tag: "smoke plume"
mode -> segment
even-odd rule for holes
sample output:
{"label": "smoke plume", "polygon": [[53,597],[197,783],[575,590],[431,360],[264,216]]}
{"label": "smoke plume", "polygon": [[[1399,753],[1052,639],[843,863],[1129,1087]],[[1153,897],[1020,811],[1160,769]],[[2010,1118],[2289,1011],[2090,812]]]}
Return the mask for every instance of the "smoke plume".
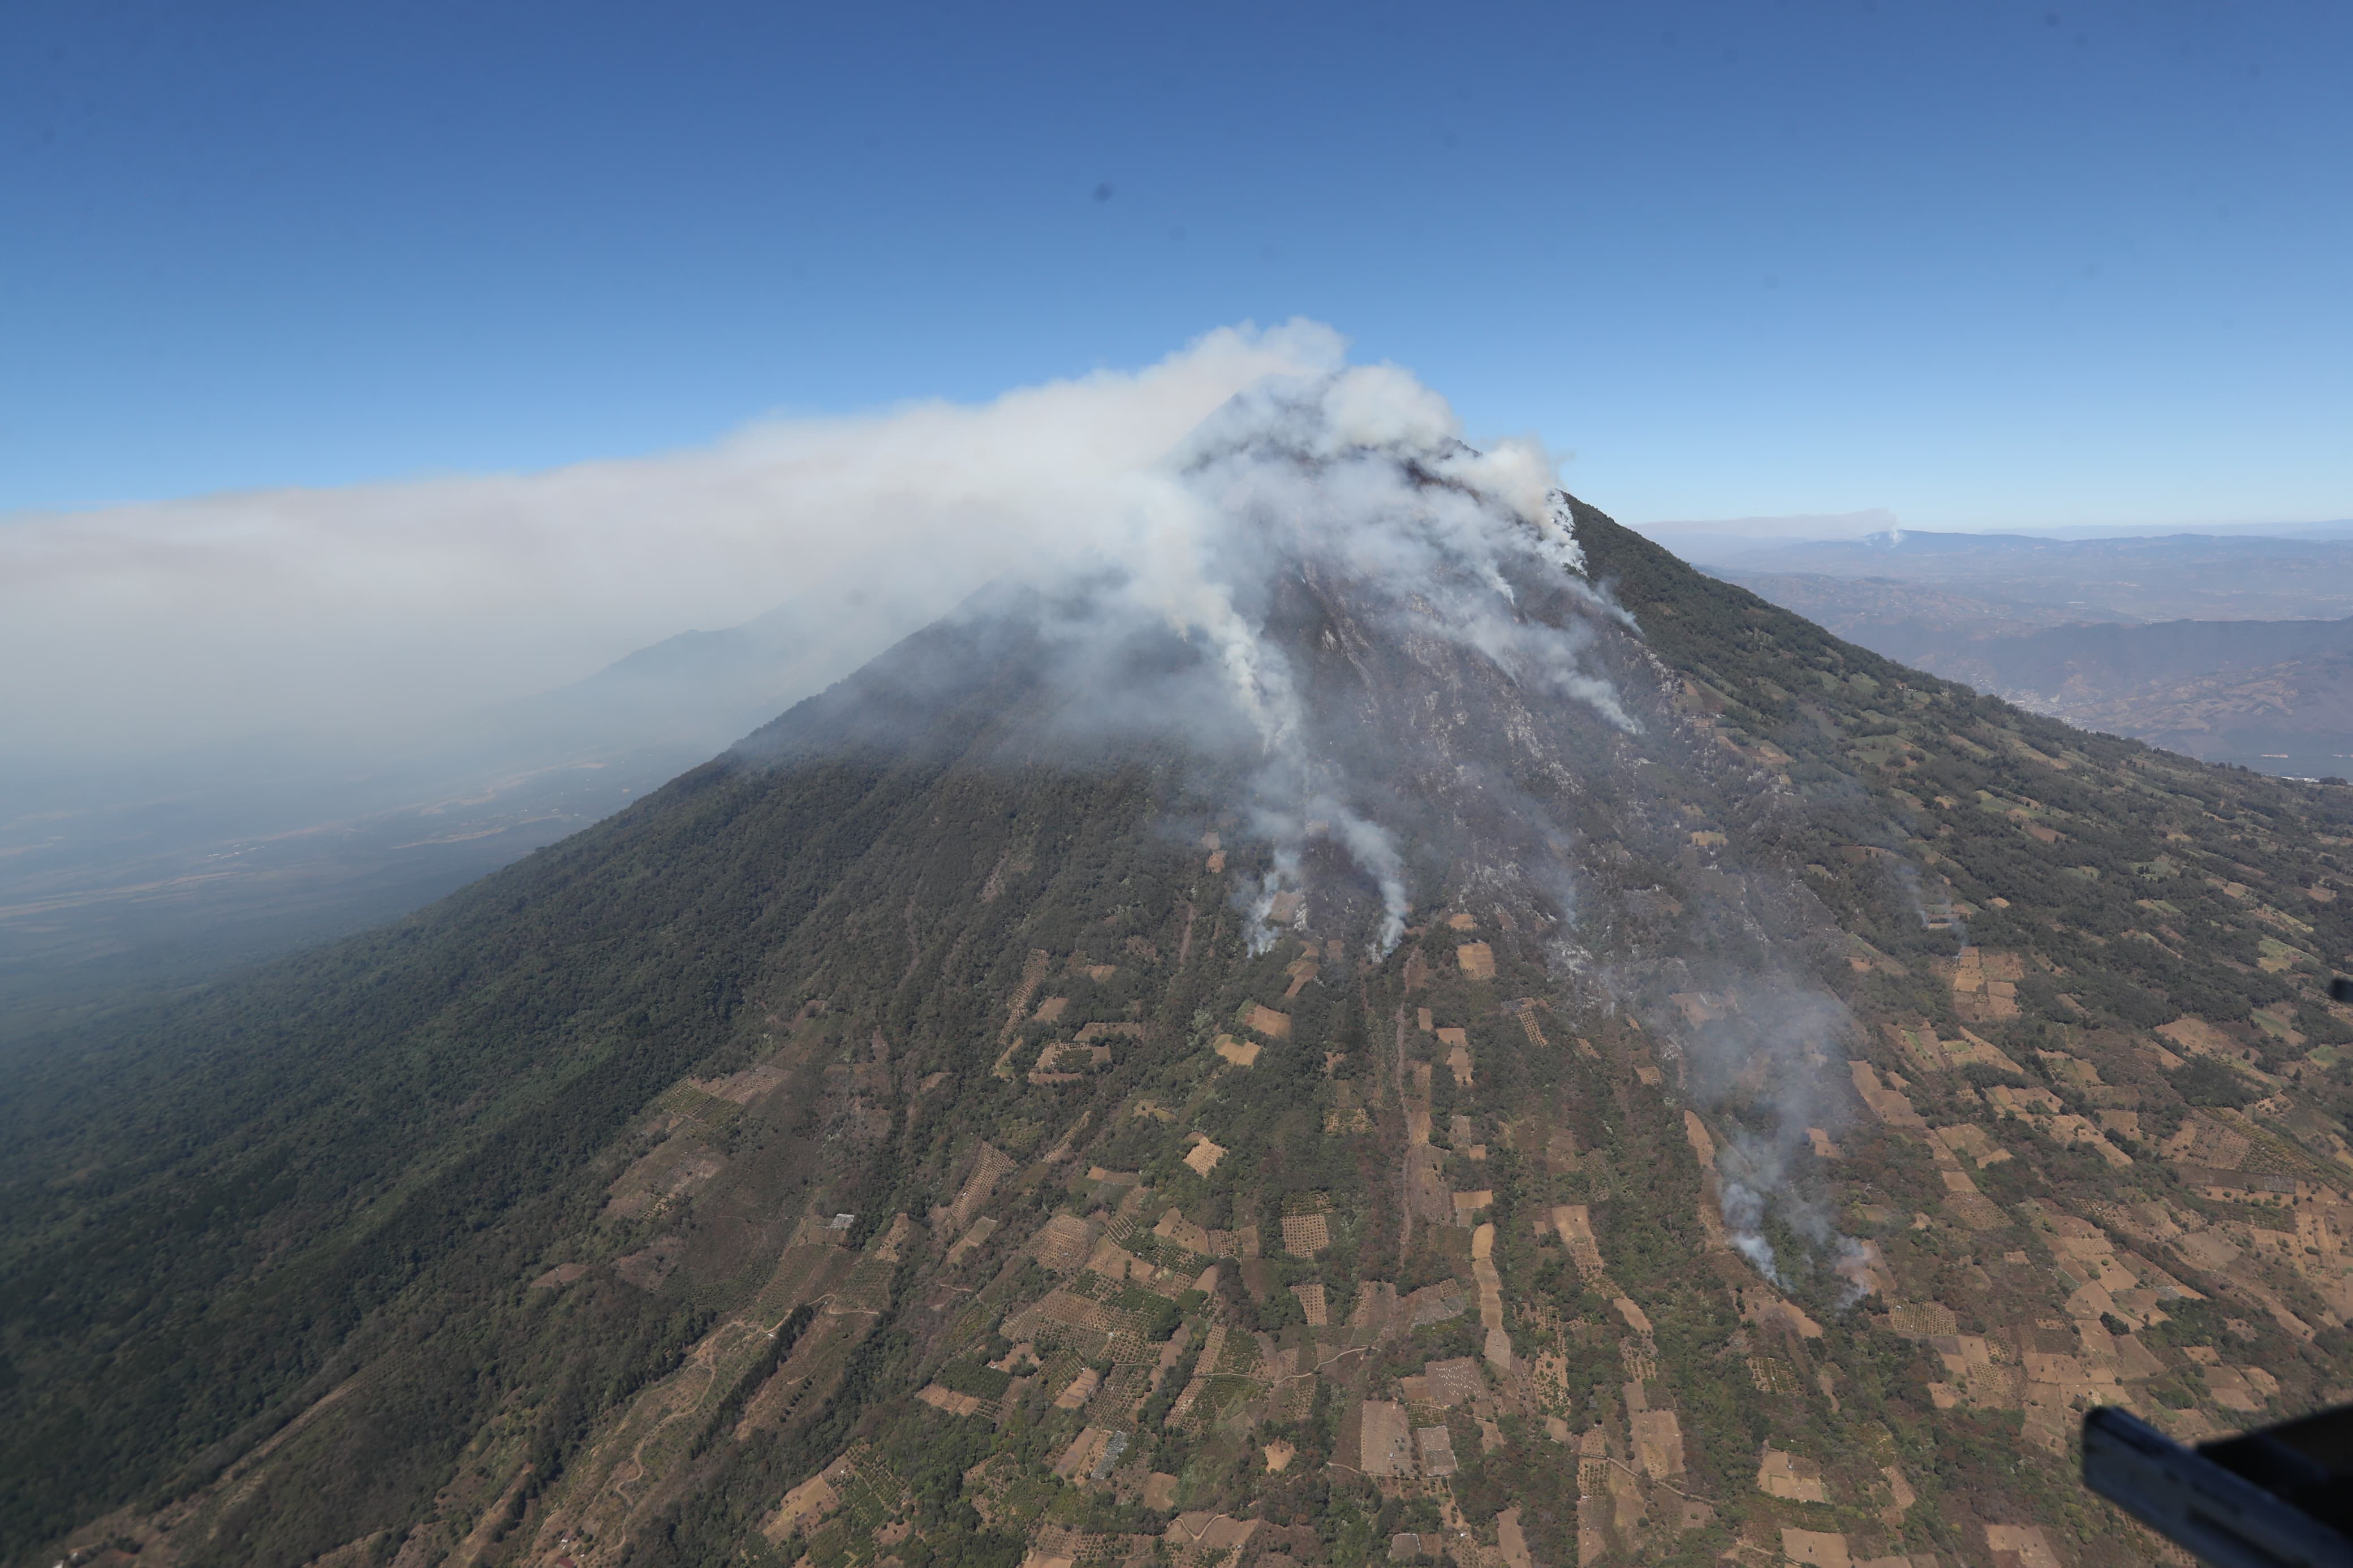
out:
{"label": "smoke plume", "polygon": [[[42,678],[11,683],[1,714],[17,749],[147,750],[226,733],[345,724],[415,724],[557,683],[687,626],[730,625],[791,599],[825,636],[879,649],[993,581],[1030,590],[1065,725],[1090,736],[1141,734],[1227,760],[1231,809],[1261,857],[1235,895],[1251,944],[1262,952],[1287,928],[1336,932],[1346,921],[1311,900],[1366,897],[1366,947],[1386,955],[1441,878],[1474,880],[1523,909],[1567,987],[1592,982],[1569,826],[1552,816],[1593,779],[1639,801],[1642,702],[1613,682],[1642,664],[1630,618],[1591,582],[1547,453],[1530,439],[1469,444],[1446,400],[1396,366],[1347,366],[1336,333],[1300,322],[1215,332],[1150,369],[1014,392],[983,407],[919,406],[870,418],[766,423],[705,451],[537,475],[236,497],[23,521],[0,529],[0,658]],[[1839,1245],[1790,1173],[1806,1126],[1835,1124],[1820,1098],[1832,1019],[1818,997],[1748,979],[1729,1032],[1692,1040],[1695,1097],[1731,1119],[1719,1189],[1736,1245],[1770,1279],[1781,1273],[1764,1234],[1768,1211],[1816,1247]],[[1407,677],[1460,704],[1461,716],[1335,713],[1334,690],[1356,690],[1369,709]],[[1345,638],[1313,620],[1345,615]]]}
{"label": "smoke plume", "polygon": [[[1446,401],[1395,366],[1265,378],[1230,398],[1129,490],[1124,526],[1056,568],[1088,581],[1083,623],[1060,628],[1073,642],[1117,637],[1131,618],[1156,622],[1204,650],[1227,713],[1241,719],[1257,751],[1244,808],[1253,836],[1269,847],[1269,867],[1243,900],[1252,943],[1261,951],[1278,936],[1277,905],[1310,896],[1302,859],[1310,837],[1325,837],[1378,889],[1383,910],[1371,949],[1386,954],[1402,936],[1411,901],[1403,851],[1343,757],[1318,744],[1286,640],[1268,632],[1271,602],[1287,574],[1345,584],[1350,603],[1369,607],[1391,637],[1433,639],[1479,655],[1527,688],[1590,707],[1622,731],[1635,728],[1607,680],[1587,666],[1587,633],[1518,614],[1516,579],[1567,588],[1594,616],[1623,616],[1589,586],[1546,453],[1533,442],[1510,440],[1472,448]],[[1091,655],[1063,659],[1061,679],[1077,686],[1112,662]],[[1172,725],[1196,722],[1196,706],[1176,702],[1165,714]]]}

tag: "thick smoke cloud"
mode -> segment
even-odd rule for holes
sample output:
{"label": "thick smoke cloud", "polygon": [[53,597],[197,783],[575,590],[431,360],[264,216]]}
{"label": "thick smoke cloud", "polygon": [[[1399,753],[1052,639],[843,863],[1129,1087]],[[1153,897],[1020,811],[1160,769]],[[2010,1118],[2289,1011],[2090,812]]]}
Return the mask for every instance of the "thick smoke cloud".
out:
{"label": "thick smoke cloud", "polygon": [[870,417],[766,422],[699,452],[584,465],[550,473],[224,496],[0,522],[0,663],[16,676],[0,689],[0,751],[21,757],[128,757],[256,732],[410,726],[559,685],[675,632],[737,624],[790,599],[833,616],[809,633],[875,651],[1008,568],[1094,552],[1162,486],[1160,461],[1205,416],[1261,377],[1325,374],[1342,363],[1345,343],[1330,328],[1299,321],[1275,330],[1221,329],[1152,367],[1015,391],[980,407],[927,403]]}

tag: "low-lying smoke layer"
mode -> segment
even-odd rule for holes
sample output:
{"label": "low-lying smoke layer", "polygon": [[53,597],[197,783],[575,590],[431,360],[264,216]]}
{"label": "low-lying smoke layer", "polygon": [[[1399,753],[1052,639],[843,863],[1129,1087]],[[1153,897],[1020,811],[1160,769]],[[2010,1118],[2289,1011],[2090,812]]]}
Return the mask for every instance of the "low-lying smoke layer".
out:
{"label": "low-lying smoke layer", "polygon": [[635,649],[692,627],[731,626],[791,600],[806,614],[805,645],[847,644],[855,662],[936,616],[999,573],[1095,552],[1156,479],[1169,449],[1232,395],[1264,377],[1336,369],[1345,345],[1329,328],[1298,321],[1278,330],[1220,329],[1152,367],[1017,390],[979,407],[923,403],[873,416],[765,420],[707,449],[582,465],[552,472],[230,495],[0,521],[0,663],[18,677],[0,689],[0,753],[32,758],[129,758],[241,735],[421,724],[568,683]]}

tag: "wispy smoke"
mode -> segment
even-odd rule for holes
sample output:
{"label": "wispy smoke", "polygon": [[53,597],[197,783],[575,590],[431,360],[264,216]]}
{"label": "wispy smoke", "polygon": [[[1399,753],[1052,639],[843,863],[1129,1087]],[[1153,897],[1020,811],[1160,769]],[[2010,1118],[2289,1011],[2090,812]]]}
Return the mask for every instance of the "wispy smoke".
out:
{"label": "wispy smoke", "polygon": [[[1216,331],[1152,368],[1015,392],[980,408],[924,405],[868,418],[768,422],[703,451],[542,474],[212,499],[0,525],[0,662],[20,676],[0,690],[0,751],[152,751],[204,737],[337,724],[417,723],[560,683],[685,627],[731,625],[792,600],[824,637],[872,653],[995,579],[1031,587],[1068,730],[1180,740],[1238,764],[1219,775],[1264,861],[1234,895],[1259,951],[1289,929],[1342,930],[1307,900],[1373,899],[1365,941],[1379,955],[1399,943],[1432,855],[1414,795],[1442,795],[1461,855],[1444,873],[1520,907],[1562,985],[1641,996],[1689,1054],[1693,1097],[1728,1124],[1718,1184],[1733,1242],[1768,1279],[1790,1272],[1767,1238],[1768,1218],[1821,1252],[1851,1253],[1799,1179],[1807,1127],[1838,1128],[1828,1052],[1854,1027],[1835,1001],[1757,963],[1722,963],[1715,989],[1739,1000],[1705,1028],[1671,1029],[1660,995],[1699,988],[1683,959],[1681,982],[1617,984],[1581,931],[1569,833],[1548,814],[1608,769],[1618,795],[1640,801],[1641,760],[1620,752],[1655,702],[1626,700],[1605,670],[1603,631],[1633,622],[1591,583],[1547,454],[1532,439],[1468,445],[1446,400],[1395,366],[1347,367],[1335,332],[1301,322]],[[1335,668],[1397,654],[1465,705],[1453,728],[1331,712]],[[1372,699],[1398,687],[1365,669],[1356,689]],[[1344,862],[1364,887],[1319,877]],[[1508,714],[1511,735],[1473,736]]]}
{"label": "wispy smoke", "polygon": [[1778,1136],[1760,1137],[1738,1126],[1718,1157],[1719,1205],[1731,1245],[1765,1278],[1778,1286],[1788,1286],[1764,1227],[1769,1212],[1813,1255],[1826,1261],[1842,1282],[1834,1299],[1839,1307],[1850,1306],[1871,1289],[1864,1266],[1868,1260],[1859,1243],[1839,1231],[1823,1205],[1789,1166],[1793,1146]]}
{"label": "wispy smoke", "polygon": [[[1745,1168],[1751,1164],[1746,1159],[1735,1160],[1729,1148],[1719,1158],[1719,1207],[1733,1246],[1761,1275],[1777,1285],[1784,1284],[1772,1247],[1763,1235],[1766,1212],[1765,1195],[1740,1176],[1732,1175],[1725,1167],[1736,1164]],[[1779,1174],[1776,1172],[1765,1174],[1768,1185]]]}
{"label": "wispy smoke", "polygon": [[1718,1207],[1731,1245],[1767,1279],[1786,1287],[1788,1271],[1767,1234],[1768,1217],[1779,1223],[1808,1254],[1845,1277],[1838,1304],[1847,1305],[1862,1290],[1859,1245],[1840,1232],[1806,1178],[1801,1157],[1812,1128],[1836,1133],[1846,1124],[1843,1105],[1832,1093],[1837,1067],[1859,1031],[1854,1019],[1834,996],[1793,977],[1746,968],[1708,972],[1685,961],[1670,966],[1682,984],[1696,985],[1703,973],[1713,989],[1696,993],[1713,1016],[1697,1024],[1668,1008],[1653,1012],[1653,1024],[1675,1039],[1687,1065],[1685,1085],[1695,1103],[1715,1111],[1722,1136],[1716,1158]]}

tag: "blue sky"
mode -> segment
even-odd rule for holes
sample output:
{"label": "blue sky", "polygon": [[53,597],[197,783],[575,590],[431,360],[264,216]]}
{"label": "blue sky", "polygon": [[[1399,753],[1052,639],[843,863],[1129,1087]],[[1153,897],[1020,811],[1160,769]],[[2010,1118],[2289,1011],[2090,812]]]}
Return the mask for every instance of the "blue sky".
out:
{"label": "blue sky", "polygon": [[1219,324],[1314,317],[1448,395],[1473,433],[1536,433],[1564,456],[1569,486],[1629,521],[1889,509],[1915,527],[2314,520],[2353,516],[2353,290],[2347,288],[2353,9],[2340,5],[1815,3],[1470,8],[1440,6],[171,5],[25,0],[0,16],[0,514],[259,487],[525,469],[701,445],[766,412],[850,412],[1151,363]]}

